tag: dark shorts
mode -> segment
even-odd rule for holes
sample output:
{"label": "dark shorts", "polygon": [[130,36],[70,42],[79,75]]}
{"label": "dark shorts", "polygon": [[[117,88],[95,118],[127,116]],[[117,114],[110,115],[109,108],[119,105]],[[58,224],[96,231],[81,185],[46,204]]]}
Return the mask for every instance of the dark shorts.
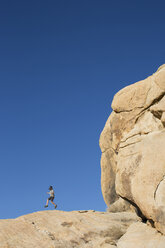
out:
{"label": "dark shorts", "polygon": [[49,197],[48,199],[51,201],[55,200],[54,199],[54,197]]}

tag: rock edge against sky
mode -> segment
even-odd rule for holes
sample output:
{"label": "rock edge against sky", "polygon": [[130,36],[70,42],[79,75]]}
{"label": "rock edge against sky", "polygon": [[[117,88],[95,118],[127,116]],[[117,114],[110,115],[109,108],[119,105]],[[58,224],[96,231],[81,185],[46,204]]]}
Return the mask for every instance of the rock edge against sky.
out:
{"label": "rock edge against sky", "polygon": [[101,164],[101,182],[103,197],[110,211],[113,210],[113,204],[117,207],[117,200],[121,201],[121,197],[135,207],[145,218],[153,222],[158,231],[165,234],[165,151],[165,65],[163,65],[152,75],[145,79],[122,89],[115,95],[112,104],[113,111],[109,117],[100,138],[100,146],[102,151]]}

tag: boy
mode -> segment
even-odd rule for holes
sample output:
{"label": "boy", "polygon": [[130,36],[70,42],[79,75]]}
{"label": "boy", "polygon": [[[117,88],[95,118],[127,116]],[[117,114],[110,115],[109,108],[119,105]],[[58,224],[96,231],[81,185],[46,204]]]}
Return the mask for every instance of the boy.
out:
{"label": "boy", "polygon": [[52,186],[50,186],[49,189],[50,191],[46,193],[49,194],[50,194],[50,196],[47,200],[47,202],[45,206],[45,208],[48,207],[49,199],[51,202],[55,207],[56,210],[57,206],[53,201],[54,199],[54,191]]}

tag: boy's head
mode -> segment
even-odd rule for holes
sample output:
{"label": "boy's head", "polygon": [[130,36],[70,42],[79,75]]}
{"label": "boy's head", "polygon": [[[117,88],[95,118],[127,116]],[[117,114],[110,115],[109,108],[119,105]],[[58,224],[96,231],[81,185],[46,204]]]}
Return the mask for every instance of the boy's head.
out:
{"label": "boy's head", "polygon": [[52,190],[54,188],[51,186],[50,185],[49,190]]}

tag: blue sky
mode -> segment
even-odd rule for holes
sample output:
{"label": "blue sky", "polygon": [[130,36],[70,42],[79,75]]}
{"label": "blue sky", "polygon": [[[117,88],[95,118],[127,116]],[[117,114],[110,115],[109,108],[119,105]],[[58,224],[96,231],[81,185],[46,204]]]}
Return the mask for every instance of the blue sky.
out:
{"label": "blue sky", "polygon": [[[134,1],[86,0],[82,1],[76,0],[49,0],[9,1],[0,1],[0,164],[1,168],[0,191],[1,200],[0,209],[0,218],[14,218],[21,215],[36,211],[44,210],[43,206],[45,205],[49,185],[54,185],[58,209],[67,211],[82,209],[94,209],[100,211],[106,211],[106,206],[101,195],[100,177],[101,173],[100,166],[100,159],[99,136],[110,113],[113,96],[116,92],[127,85],[143,79],[153,73],[159,66],[165,62],[164,1]],[[51,205],[49,209],[54,209]]]}

